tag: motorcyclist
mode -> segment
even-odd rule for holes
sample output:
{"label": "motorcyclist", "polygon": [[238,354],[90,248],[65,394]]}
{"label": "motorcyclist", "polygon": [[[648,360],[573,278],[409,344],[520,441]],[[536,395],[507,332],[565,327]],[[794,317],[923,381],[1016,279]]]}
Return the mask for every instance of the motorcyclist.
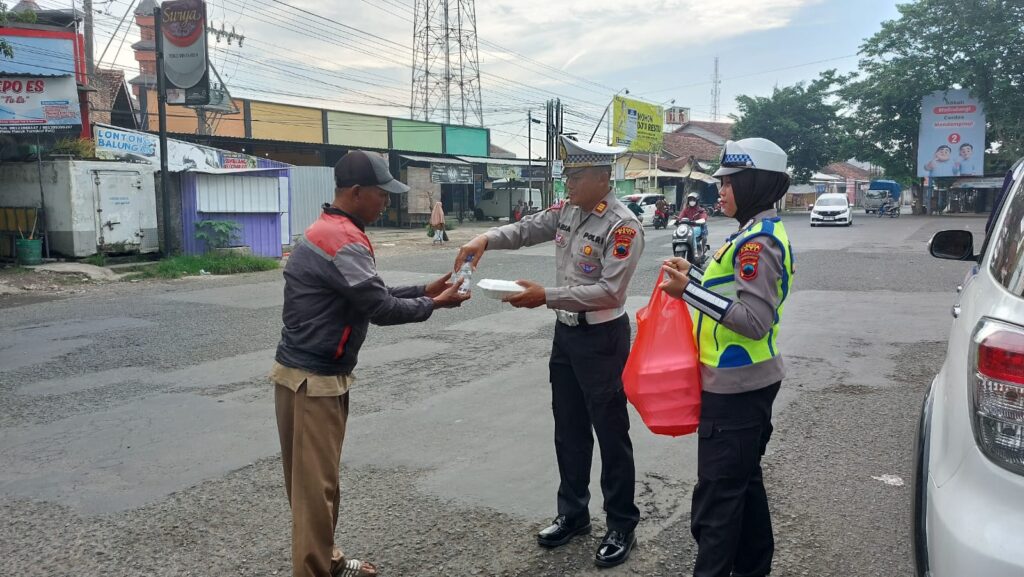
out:
{"label": "motorcyclist", "polygon": [[677,217],[677,222],[683,219],[688,219],[693,223],[695,232],[698,238],[706,245],[707,240],[706,229],[706,223],[708,216],[706,210],[699,205],[699,197],[696,192],[692,192],[687,195],[687,200],[683,209]]}

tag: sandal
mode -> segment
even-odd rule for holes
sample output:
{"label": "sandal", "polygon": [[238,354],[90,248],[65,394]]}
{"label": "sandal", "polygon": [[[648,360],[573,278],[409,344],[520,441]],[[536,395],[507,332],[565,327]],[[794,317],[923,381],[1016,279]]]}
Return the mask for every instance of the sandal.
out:
{"label": "sandal", "polygon": [[356,559],[347,559],[343,564],[339,565],[333,574],[333,577],[378,577],[377,567],[370,563],[360,561]]}

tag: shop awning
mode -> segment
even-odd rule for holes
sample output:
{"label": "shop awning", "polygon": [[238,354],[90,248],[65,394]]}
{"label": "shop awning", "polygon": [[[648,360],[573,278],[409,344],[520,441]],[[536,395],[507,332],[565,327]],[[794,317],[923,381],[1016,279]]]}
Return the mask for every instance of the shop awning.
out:
{"label": "shop awning", "polygon": [[465,165],[469,163],[457,159],[440,157],[431,157],[411,155],[400,155],[400,158],[413,162],[418,162],[438,164]]}

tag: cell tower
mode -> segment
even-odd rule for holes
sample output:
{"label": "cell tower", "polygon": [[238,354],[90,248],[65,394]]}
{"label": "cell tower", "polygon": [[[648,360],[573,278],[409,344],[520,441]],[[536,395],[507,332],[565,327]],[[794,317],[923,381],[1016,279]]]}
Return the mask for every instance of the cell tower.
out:
{"label": "cell tower", "polygon": [[410,118],[428,121],[442,121],[453,124],[483,126],[483,120],[475,6],[475,0],[415,0],[415,11],[413,37],[413,67],[411,91]]}
{"label": "cell tower", "polygon": [[720,110],[721,89],[720,91],[721,82],[719,70],[719,57],[716,56],[714,60],[714,68],[713,79],[711,116],[713,122],[719,122]]}

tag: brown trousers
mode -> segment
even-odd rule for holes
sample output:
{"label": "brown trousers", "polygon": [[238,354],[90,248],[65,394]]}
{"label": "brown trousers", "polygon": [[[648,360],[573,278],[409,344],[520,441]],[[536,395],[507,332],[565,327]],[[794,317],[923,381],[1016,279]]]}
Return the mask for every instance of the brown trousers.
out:
{"label": "brown trousers", "polygon": [[343,562],[343,554],[334,544],[340,498],[339,493],[339,467],[349,407],[349,396],[307,397],[307,384],[303,383],[295,393],[285,386],[275,385],[275,406],[282,452],[285,485],[292,513],[292,561],[294,577],[329,577]]}

